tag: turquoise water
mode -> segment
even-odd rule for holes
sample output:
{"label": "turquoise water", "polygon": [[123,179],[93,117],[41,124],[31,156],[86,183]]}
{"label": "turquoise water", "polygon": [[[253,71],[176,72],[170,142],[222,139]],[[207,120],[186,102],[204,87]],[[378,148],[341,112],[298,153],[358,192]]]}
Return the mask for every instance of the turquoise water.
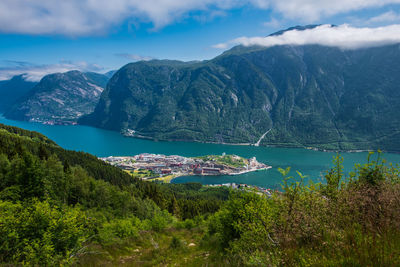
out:
{"label": "turquoise water", "polygon": [[[156,153],[169,155],[173,154],[185,156],[197,156],[211,154],[221,154],[224,152],[228,154],[235,154],[247,158],[255,156],[259,161],[274,167],[266,171],[254,172],[237,176],[201,177],[196,176],[188,177],[180,177],[173,180],[174,183],[189,182],[200,182],[204,184],[210,184],[231,182],[242,183],[274,188],[281,182],[281,177],[276,168],[291,166],[294,174],[295,169],[310,177],[315,181],[321,180],[322,174],[333,165],[331,163],[335,153],[331,152],[322,152],[303,149],[262,147],[208,144],[188,142],[158,142],[140,139],[123,137],[120,133],[84,126],[54,126],[18,121],[8,120],[0,115],[0,123],[1,123],[39,132],[47,136],[65,149],[88,152],[100,157],[109,156],[123,156],[134,155],[142,153]],[[351,171],[355,163],[366,163],[367,153],[361,152],[359,153],[343,153],[345,171]],[[388,162],[400,163],[400,154],[383,154]]]}

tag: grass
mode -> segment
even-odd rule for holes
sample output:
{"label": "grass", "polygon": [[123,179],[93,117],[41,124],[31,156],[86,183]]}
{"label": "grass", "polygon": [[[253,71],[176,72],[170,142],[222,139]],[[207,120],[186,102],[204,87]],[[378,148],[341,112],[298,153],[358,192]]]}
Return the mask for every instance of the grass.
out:
{"label": "grass", "polygon": [[160,233],[152,231],[143,231],[138,238],[127,240],[122,243],[108,246],[97,245],[92,245],[88,249],[87,253],[80,257],[77,266],[224,266],[216,259],[215,254],[210,249],[203,245],[203,238],[205,229],[198,227],[190,229],[180,229],[176,227],[171,227]]}
{"label": "grass", "polygon": [[158,178],[149,179],[149,181],[161,181],[165,183],[170,183],[172,179],[176,178],[176,175],[165,175],[167,176],[163,176]]}
{"label": "grass", "polygon": [[205,161],[212,161],[218,164],[224,165],[235,168],[245,167],[248,162],[248,160],[244,158],[240,157],[236,158],[234,158],[238,156],[232,155],[223,155],[225,156],[219,155],[209,155],[205,156],[197,157]]}
{"label": "grass", "polygon": [[138,170],[125,170],[125,172],[126,172],[132,176],[133,178],[137,178],[141,179],[145,178],[156,177],[159,175],[150,170],[140,169]]}

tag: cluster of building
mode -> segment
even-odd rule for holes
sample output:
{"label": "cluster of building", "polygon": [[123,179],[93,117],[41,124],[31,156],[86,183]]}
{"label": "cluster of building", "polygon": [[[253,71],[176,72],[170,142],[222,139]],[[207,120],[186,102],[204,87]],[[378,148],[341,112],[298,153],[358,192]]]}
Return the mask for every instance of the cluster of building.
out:
{"label": "cluster of building", "polygon": [[[188,176],[186,175],[235,175],[258,170],[267,169],[271,167],[259,162],[254,158],[242,161],[247,163],[239,167],[232,166],[228,164],[219,163],[215,158],[209,160],[205,160],[201,158],[192,158],[175,155],[165,155],[145,153],[130,157],[114,157],[112,156],[101,159],[110,164],[130,171],[142,169],[149,170],[156,174],[162,175]],[[233,160],[240,160],[244,158],[235,155],[231,155]]]}

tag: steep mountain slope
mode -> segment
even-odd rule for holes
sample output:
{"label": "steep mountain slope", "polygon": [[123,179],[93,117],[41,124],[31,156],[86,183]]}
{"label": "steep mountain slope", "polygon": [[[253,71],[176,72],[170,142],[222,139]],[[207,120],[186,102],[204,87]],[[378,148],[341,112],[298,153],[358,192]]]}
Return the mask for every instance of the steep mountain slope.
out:
{"label": "steep mountain slope", "polygon": [[139,62],[126,65],[115,74],[104,91],[94,113],[81,119],[81,123],[124,132],[136,132],[132,135],[162,140],[188,140],[235,143],[255,143],[259,140],[261,145],[274,145],[331,149],[380,149],[400,151],[400,117],[396,115],[400,108],[400,46],[396,45],[345,51],[337,48],[309,45],[305,46],[245,47],[238,46],[212,60],[196,63],[161,61]]}
{"label": "steep mountain slope", "polygon": [[83,115],[92,112],[99,99],[100,95],[108,81],[108,77],[104,75],[95,73],[82,73],[78,71],[71,71],[64,73],[58,73],[47,75],[29,92],[22,98],[15,102],[12,108],[8,109],[4,116],[13,119],[34,121],[52,124],[64,124],[75,123],[78,118]]}
{"label": "steep mountain slope", "polygon": [[24,95],[35,86],[37,82],[28,81],[24,79],[23,75],[18,75],[11,78],[10,80],[0,81],[0,112],[3,112],[12,106],[15,101]]}

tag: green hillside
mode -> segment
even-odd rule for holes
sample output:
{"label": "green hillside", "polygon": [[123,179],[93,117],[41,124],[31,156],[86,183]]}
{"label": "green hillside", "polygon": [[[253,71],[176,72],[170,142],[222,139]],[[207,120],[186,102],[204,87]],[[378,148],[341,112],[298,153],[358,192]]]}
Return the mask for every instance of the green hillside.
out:
{"label": "green hillside", "polygon": [[400,151],[400,117],[395,115],[400,108],[400,67],[397,63],[400,59],[399,45],[394,45],[354,50],[342,50],[337,48],[311,45],[307,46],[276,46],[271,48],[238,46],[209,61],[197,62],[155,61],[130,63],[115,73],[102,94],[100,100],[93,113],[80,119],[80,123],[123,132],[130,129],[135,131],[135,136],[162,140],[191,140],[207,142],[244,143],[256,143],[264,133],[269,132],[259,144],[266,145],[350,150],[355,149],[381,149],[389,151]]}
{"label": "green hillside", "polygon": [[400,173],[399,167],[383,162],[381,153],[368,155],[368,164],[355,166],[354,171],[347,178],[343,174],[342,158],[338,155],[334,160],[334,167],[325,173],[325,183],[304,184],[304,177],[301,173],[291,176],[290,168],[278,170],[282,173],[282,190],[265,194],[245,188],[235,189],[204,187],[199,184],[159,184],[137,180],[117,168],[108,165],[89,154],[65,150],[41,134],[0,124],[0,261],[3,265],[60,266],[263,266],[398,266],[400,262]]}
{"label": "green hillside", "polygon": [[93,156],[82,152],[66,151],[41,134],[0,124],[0,262],[13,264],[20,263],[31,265],[47,265],[70,264],[76,262],[85,249],[100,244],[105,250],[108,245],[117,245],[127,238],[135,237],[143,231],[161,231],[178,220],[191,220],[196,217],[214,213],[228,197],[228,191],[224,189],[207,189],[198,184],[174,185],[164,185],[141,181],[133,178],[118,168],[110,166]]}
{"label": "green hillside", "polygon": [[343,174],[342,158],[338,155],[334,160],[334,167],[325,173],[325,183],[304,184],[304,177],[301,173],[291,176],[290,168],[278,170],[282,173],[282,190],[269,195],[243,188],[229,191],[225,188],[203,187],[199,184],[158,184],[134,179],[119,169],[106,164],[93,156],[84,153],[64,150],[41,134],[0,124],[0,263],[7,265],[55,266],[59,265],[94,266],[283,266],[398,266],[400,262],[400,168],[382,160],[382,155],[370,153],[367,164],[355,166],[354,170],[347,178]]}

